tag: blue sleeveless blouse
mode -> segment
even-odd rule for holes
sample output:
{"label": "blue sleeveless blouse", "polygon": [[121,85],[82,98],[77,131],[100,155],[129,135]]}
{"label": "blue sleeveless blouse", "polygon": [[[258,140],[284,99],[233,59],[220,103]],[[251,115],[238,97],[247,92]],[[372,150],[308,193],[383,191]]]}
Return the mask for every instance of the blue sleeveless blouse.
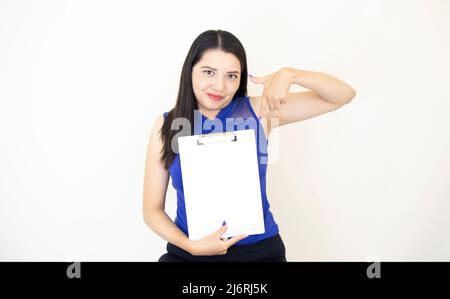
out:
{"label": "blue sleeveless blouse", "polygon": [[[234,99],[220,110],[215,119],[211,120],[206,117],[199,112],[195,113],[194,130],[194,135],[202,134],[215,133],[227,131],[234,131],[244,129],[253,129],[255,133],[255,137],[257,148],[259,175],[265,228],[265,232],[261,234],[250,235],[246,238],[236,243],[235,246],[250,244],[258,242],[270,237],[274,236],[279,233],[279,229],[270,210],[270,205],[267,198],[266,189],[266,184],[267,162],[268,157],[267,148],[268,142],[259,119],[252,108],[248,96],[232,98]],[[172,184],[176,191],[177,195],[177,211],[174,223],[189,237],[183,189],[182,174],[180,165],[179,154],[175,154],[173,162],[169,168],[170,176],[172,180]],[[168,112],[162,113],[166,117]]]}

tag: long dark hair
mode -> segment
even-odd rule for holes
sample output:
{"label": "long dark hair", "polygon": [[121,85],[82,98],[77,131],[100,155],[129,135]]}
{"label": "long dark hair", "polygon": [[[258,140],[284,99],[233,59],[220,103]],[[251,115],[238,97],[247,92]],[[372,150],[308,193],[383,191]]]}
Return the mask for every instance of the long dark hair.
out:
{"label": "long dark hair", "polygon": [[[200,34],[193,42],[184,62],[181,74],[178,95],[175,107],[168,112],[160,132],[163,145],[161,153],[161,161],[167,171],[175,158],[175,154],[171,147],[173,137],[181,130],[172,130],[171,125],[173,120],[181,117],[190,121],[191,127],[190,135],[193,134],[194,121],[194,110],[197,109],[196,99],[192,85],[192,70],[194,65],[199,61],[206,50],[213,49],[221,50],[227,53],[234,54],[240,62],[241,68],[241,72],[240,85],[233,98],[238,98],[247,95],[247,63],[245,49],[241,43],[232,33],[221,30],[209,30]],[[179,133],[176,138],[182,135]]]}

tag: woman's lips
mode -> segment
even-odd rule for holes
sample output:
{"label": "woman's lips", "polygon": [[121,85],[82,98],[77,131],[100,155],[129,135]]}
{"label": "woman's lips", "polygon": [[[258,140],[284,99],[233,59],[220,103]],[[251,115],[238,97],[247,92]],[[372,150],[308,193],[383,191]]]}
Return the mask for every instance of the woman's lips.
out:
{"label": "woman's lips", "polygon": [[208,93],[206,94],[212,99],[218,101],[224,98],[223,96],[216,95]]}

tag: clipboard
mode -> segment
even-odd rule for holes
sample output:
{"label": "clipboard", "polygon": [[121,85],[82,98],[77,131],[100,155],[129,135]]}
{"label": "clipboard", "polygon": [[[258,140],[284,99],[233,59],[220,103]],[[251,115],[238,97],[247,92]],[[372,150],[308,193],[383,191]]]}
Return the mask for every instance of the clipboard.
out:
{"label": "clipboard", "polygon": [[223,234],[222,238],[232,237],[241,234],[261,234],[265,232],[260,184],[259,177],[257,149],[255,139],[255,131],[251,129],[220,133],[212,133],[204,135],[197,135],[178,137],[178,142],[187,220],[189,239],[196,240],[216,231],[222,226],[224,220],[227,224],[227,231]]}

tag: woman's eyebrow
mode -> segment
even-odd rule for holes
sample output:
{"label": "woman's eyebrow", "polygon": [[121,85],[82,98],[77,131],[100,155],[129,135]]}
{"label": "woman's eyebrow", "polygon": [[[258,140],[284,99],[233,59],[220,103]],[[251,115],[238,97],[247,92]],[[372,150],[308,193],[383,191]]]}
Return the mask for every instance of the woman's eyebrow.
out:
{"label": "woman's eyebrow", "polygon": [[[209,66],[203,66],[200,68],[204,69],[203,68],[213,69],[212,70],[216,71],[218,70]],[[230,71],[227,73],[232,73],[239,74],[239,72],[237,71]]]}

